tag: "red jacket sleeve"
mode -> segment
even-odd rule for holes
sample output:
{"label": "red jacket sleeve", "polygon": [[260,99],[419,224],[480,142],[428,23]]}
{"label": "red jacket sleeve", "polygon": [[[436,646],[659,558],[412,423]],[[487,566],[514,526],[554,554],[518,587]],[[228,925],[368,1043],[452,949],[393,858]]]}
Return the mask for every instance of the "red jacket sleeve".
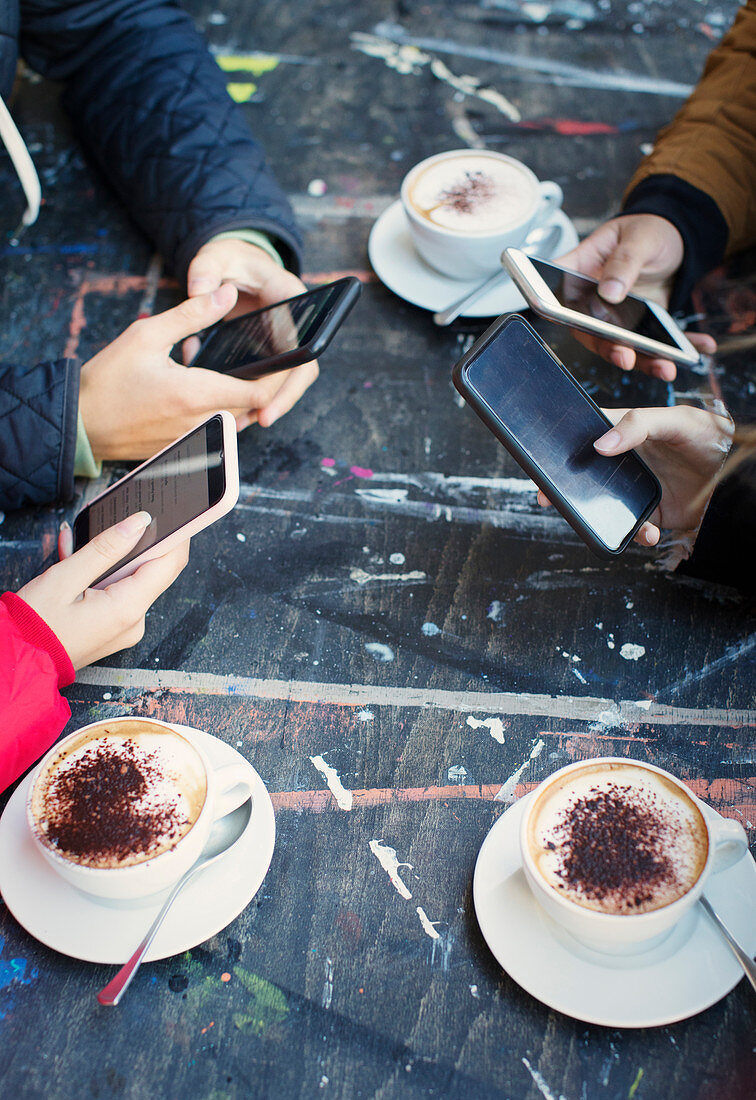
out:
{"label": "red jacket sleeve", "polygon": [[0,599],[0,791],[4,789],[17,778],[53,744],[70,717],[70,708],[58,690],[73,681],[75,672],[68,656],[56,635],[26,602],[13,593],[5,593]]}

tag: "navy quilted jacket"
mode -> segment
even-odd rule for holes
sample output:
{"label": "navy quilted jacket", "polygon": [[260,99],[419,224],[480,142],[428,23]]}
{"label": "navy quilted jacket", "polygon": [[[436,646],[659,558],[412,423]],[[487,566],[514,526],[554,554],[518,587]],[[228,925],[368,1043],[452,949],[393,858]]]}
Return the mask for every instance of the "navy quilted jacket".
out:
{"label": "navy quilted jacket", "polygon": [[[35,71],[64,85],[63,101],[83,145],[126,205],[131,216],[160,251],[168,268],[182,281],[189,263],[203,243],[219,232],[243,227],[261,229],[271,236],[289,268],[298,271],[300,239],[289,203],[268,168],[239,108],[226,93],[225,80],[189,17],[169,0],[0,0],[0,93],[8,95],[19,53]],[[42,365],[33,369],[0,363],[0,509],[70,498],[73,492],[73,458],[78,400],[78,370],[69,362]]]}

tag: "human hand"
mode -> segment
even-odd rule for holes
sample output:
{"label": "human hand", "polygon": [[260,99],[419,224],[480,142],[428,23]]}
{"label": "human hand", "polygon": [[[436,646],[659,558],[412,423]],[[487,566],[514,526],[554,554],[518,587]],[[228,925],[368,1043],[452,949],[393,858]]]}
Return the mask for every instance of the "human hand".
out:
{"label": "human hand", "polygon": [[188,561],[189,541],[162,556],[143,563],[133,574],[100,590],[89,587],[135,546],[151,521],[149,513],[139,512],[95,536],[90,542],[67,558],[50,567],[19,590],[18,595],[28,603],[56,634],[76,669],[135,644],[144,634],[146,612],[159,595],[172,584]]}
{"label": "human hand", "polygon": [[[239,430],[256,418],[257,410],[265,405],[269,424],[285,409],[275,404],[271,410],[267,380],[245,381],[215,371],[185,367],[169,357],[172,347],[186,337],[220,320],[236,302],[237,292],[232,285],[223,285],[212,293],[191,299],[161,314],[134,322],[125,332],[85,364],[81,371],[79,406],[94,457],[99,460],[138,460],[151,456],[222,408],[233,412]],[[289,391],[281,403],[296,400]]]}
{"label": "human hand", "polygon": [[[228,319],[284,300],[305,292],[307,288],[297,276],[283,268],[264,250],[246,241],[234,239],[207,242],[197,253],[188,268],[187,289],[189,297],[213,291],[225,283],[234,284],[239,294],[237,305],[228,315]],[[259,405],[239,427],[256,422],[267,427],[290,409],[317,377],[319,372],[317,361],[311,361],[290,370],[278,372],[258,380]],[[184,344],[182,350],[184,362],[189,363],[199,349],[199,340],[191,336]]]}
{"label": "human hand", "polygon": [[[621,302],[629,292],[648,298],[666,307],[675,275],[683,259],[684,247],[682,238],[675,226],[664,218],[649,214],[638,214],[615,218],[603,224],[571,251],[556,261],[599,282],[599,295],[612,305]],[[637,366],[646,373],[667,381],[676,378],[676,366],[671,360],[637,355],[634,350],[582,332],[575,332],[576,337],[587,347],[625,371]],[[703,354],[712,354],[716,349],[716,342],[709,335],[692,333],[687,338]]]}
{"label": "human hand", "polygon": [[[706,491],[725,460],[733,436],[733,424],[726,418],[692,406],[676,406],[664,408],[612,409],[602,410],[615,426],[594,442],[594,448],[602,455],[619,455],[635,448],[657,476],[662,486],[662,498],[659,506],[635,536],[635,541],[644,546],[654,546],[659,540],[661,527],[695,531],[701,522],[711,494]],[[551,502],[539,489],[538,502],[545,507]]]}

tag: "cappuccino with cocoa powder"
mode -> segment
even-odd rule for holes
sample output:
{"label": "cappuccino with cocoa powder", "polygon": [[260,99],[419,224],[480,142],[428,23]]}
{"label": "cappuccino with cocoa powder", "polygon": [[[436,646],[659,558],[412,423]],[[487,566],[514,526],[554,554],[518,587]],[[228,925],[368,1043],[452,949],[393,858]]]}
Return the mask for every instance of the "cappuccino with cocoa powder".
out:
{"label": "cappuccino with cocoa powder", "polygon": [[472,151],[434,160],[420,166],[408,184],[408,199],[416,213],[433,224],[451,231],[468,234],[485,234],[499,231],[523,222],[533,210],[539,198],[538,186],[531,173],[512,160],[478,151]]}
{"label": "cappuccino with cocoa powder", "polygon": [[188,834],[202,812],[207,794],[207,773],[202,758],[186,738],[166,725],[148,720],[112,720],[88,727],[78,736],[66,739],[58,753],[53,752],[36,777],[30,801],[30,818],[36,838],[54,854],[81,866],[100,869],[128,868],[170,851]]}
{"label": "cappuccino with cocoa powder", "polygon": [[527,851],[538,876],[563,899],[584,908],[611,915],[629,915],[649,913],[669,905],[686,895],[696,884],[707,863],[710,836],[701,810],[684,789],[661,773],[629,762],[599,762],[568,771],[540,790],[528,815]]}

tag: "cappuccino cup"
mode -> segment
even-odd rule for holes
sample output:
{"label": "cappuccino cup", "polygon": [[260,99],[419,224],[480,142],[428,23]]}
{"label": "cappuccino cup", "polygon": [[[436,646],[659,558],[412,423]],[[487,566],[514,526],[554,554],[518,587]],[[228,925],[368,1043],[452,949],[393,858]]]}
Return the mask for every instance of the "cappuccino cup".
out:
{"label": "cappuccino cup", "polygon": [[522,246],[530,232],[548,222],[562,202],[562,189],[553,181],[540,182],[529,168],[514,158],[495,152],[467,149],[438,154],[418,163],[406,176],[401,187],[401,200],[415,247],[422,258],[432,267],[447,277],[465,281],[485,277],[499,268],[504,248]]}
{"label": "cappuccino cup", "polygon": [[251,797],[252,790],[248,771],[242,763],[213,768],[202,749],[169,724],[149,718],[120,717],[90,724],[69,735],[51,749],[34,772],[26,803],[27,821],[35,845],[50,866],[71,885],[101,901],[121,904],[138,903],[170,888],[197,861],[215,821]]}
{"label": "cappuccino cup", "polygon": [[599,758],[566,766],[541,783],[530,796],[521,821],[520,844],[523,871],[532,893],[547,915],[582,944],[603,953],[626,955],[646,951],[660,944],[701,896],[710,875],[731,866],[748,851],[746,832],[737,821],[707,816],[691,791],[671,774],[653,766],[621,758]]}

